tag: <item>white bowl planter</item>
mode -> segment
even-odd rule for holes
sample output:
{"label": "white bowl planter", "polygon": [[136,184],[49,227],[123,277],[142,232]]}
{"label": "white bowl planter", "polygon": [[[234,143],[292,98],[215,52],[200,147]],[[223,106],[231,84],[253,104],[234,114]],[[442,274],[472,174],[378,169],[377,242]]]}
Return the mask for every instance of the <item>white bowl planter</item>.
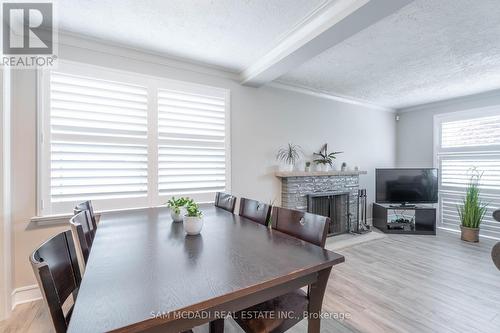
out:
{"label": "white bowl planter", "polygon": [[183,226],[185,231],[188,235],[197,235],[201,232],[203,225],[203,218],[201,217],[193,217],[185,215],[184,218],[183,222]]}
{"label": "white bowl planter", "polygon": [[170,214],[173,221],[174,222],[182,222],[183,220],[183,213],[181,208],[181,210],[178,214],[174,212],[174,211],[172,208]]}

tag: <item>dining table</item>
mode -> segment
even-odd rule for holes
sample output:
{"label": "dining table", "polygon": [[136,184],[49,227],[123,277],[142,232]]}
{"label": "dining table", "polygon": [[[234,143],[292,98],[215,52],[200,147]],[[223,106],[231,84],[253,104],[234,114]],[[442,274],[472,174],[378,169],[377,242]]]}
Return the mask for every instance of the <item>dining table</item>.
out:
{"label": "dining table", "polygon": [[209,323],[211,332],[223,332],[223,318],[233,313],[309,285],[308,333],[319,333],[323,298],[332,267],[345,261],[343,256],[260,224],[212,205],[200,205],[203,215],[204,227],[199,235],[187,235],[184,231],[182,222],[172,222],[169,209],[164,207],[102,213],[83,276],[68,329],[69,333],[124,332],[183,332],[200,325]]}

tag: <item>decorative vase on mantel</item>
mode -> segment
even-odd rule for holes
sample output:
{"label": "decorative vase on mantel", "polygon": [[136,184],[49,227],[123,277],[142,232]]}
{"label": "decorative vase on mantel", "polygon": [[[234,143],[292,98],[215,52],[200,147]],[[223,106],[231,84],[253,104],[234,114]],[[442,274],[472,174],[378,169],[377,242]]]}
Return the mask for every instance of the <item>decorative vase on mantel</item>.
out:
{"label": "decorative vase on mantel", "polygon": [[326,163],[320,163],[316,164],[316,170],[322,172],[326,172],[330,170],[330,165]]}
{"label": "decorative vase on mantel", "polygon": [[283,163],[285,164],[280,164],[279,169],[281,170],[279,171],[286,172],[292,172],[294,169],[294,164],[287,164]]}

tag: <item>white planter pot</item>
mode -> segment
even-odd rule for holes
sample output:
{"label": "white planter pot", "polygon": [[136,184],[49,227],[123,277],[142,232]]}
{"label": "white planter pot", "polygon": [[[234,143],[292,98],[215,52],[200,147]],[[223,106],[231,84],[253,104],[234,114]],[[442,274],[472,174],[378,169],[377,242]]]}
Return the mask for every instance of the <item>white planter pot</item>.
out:
{"label": "white planter pot", "polygon": [[185,214],[183,222],[183,226],[185,231],[188,235],[197,235],[201,232],[203,225],[203,218],[201,217],[194,217],[186,216]]}
{"label": "white planter pot", "polygon": [[329,165],[327,164],[318,164],[316,165],[317,171],[321,171],[324,172],[329,171]]}
{"label": "white planter pot", "polygon": [[294,165],[292,164],[281,164],[280,167],[280,171],[285,172],[292,172],[294,169]]}
{"label": "white planter pot", "polygon": [[172,208],[170,214],[173,221],[174,222],[182,222],[183,220],[183,213],[181,208],[181,210],[177,215],[174,211]]}

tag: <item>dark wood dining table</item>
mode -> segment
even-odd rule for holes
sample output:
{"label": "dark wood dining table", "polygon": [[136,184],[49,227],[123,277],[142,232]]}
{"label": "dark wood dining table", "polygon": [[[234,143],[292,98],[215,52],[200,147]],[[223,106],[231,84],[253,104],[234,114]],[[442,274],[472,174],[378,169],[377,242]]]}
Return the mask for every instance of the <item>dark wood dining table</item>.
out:
{"label": "dark wood dining table", "polygon": [[[220,330],[220,318],[226,313],[238,311],[304,286],[310,285],[309,314],[320,314],[323,297],[332,267],[344,261],[343,256],[287,235],[221,209],[209,205],[201,207],[204,213],[204,226],[200,235],[190,236],[185,234],[182,223],[172,223],[168,208],[154,208],[102,214],[68,329],[69,333],[124,332],[180,332],[211,321],[211,331]],[[308,333],[320,333],[320,316],[311,315],[308,320]]]}

